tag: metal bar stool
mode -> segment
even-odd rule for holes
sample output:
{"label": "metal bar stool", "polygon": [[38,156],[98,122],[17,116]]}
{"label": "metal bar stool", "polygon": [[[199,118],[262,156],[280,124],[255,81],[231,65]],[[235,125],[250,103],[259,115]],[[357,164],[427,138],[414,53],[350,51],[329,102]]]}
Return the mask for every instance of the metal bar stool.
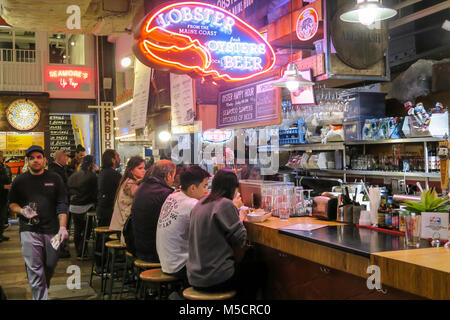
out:
{"label": "metal bar stool", "polygon": [[[137,271],[137,275],[139,275],[144,271],[149,269],[160,268],[162,268],[161,267],[160,263],[148,262],[143,260],[137,259],[134,262],[134,266],[136,267]],[[141,280],[139,276],[137,277],[136,288],[136,298],[139,299],[141,298],[141,292],[144,287],[142,286],[141,288]],[[144,296],[145,298],[146,294],[144,291]]]}
{"label": "metal bar stool", "polygon": [[161,268],[156,269],[151,269],[144,271],[140,273],[140,278],[144,283],[144,289],[148,285],[155,286],[157,290],[157,296],[158,300],[165,300],[168,298],[170,285],[182,285],[182,280],[173,276],[163,273]]}
{"label": "metal bar stool", "polygon": [[236,295],[236,291],[235,290],[224,292],[207,292],[195,290],[193,287],[189,287],[183,291],[183,295],[186,299],[191,300],[226,300],[231,299]]}
{"label": "metal bar stool", "polygon": [[109,283],[108,292],[108,299],[111,300],[112,298],[112,294],[117,292],[113,292],[114,286],[114,282],[120,273],[119,271],[123,264],[123,263],[116,261],[120,253],[125,251],[126,247],[118,240],[112,240],[114,241],[109,241],[104,244],[108,248],[107,263],[107,269],[108,273],[105,278],[105,290],[107,285],[106,282],[109,278],[108,285]]}
{"label": "metal bar stool", "polygon": [[122,281],[122,286],[121,291],[119,297],[119,299],[121,299],[125,287],[127,287],[127,293],[132,292],[134,293],[135,298],[137,298],[137,282],[134,262],[137,259],[133,254],[126,250],[125,253],[125,266]]}
{"label": "metal bar stool", "polygon": [[[106,263],[105,254],[105,244],[107,236],[108,235],[116,231],[109,230],[109,226],[104,226],[102,227],[96,227],[94,230],[94,243],[96,243],[96,241],[97,237],[101,237],[101,251],[94,250],[94,258],[92,263],[90,279],[90,285],[92,288],[92,283],[93,275],[99,276],[101,279],[101,294],[103,294],[104,290],[103,286],[105,270],[105,261]],[[95,257],[97,256],[101,257],[100,273],[99,273],[95,271],[94,273],[94,269],[96,262]]]}
{"label": "metal bar stool", "polygon": [[[96,234],[92,231],[96,228],[97,221],[96,212],[94,211],[88,211],[86,215],[86,221],[85,228],[83,236],[83,244],[82,249],[81,260],[85,260],[85,249],[88,249],[88,244],[90,240],[88,239],[93,239],[95,235]],[[91,225],[91,231],[88,236],[88,227],[90,223]],[[95,251],[95,250],[96,249],[92,250]],[[95,246],[95,241],[94,244]]]}

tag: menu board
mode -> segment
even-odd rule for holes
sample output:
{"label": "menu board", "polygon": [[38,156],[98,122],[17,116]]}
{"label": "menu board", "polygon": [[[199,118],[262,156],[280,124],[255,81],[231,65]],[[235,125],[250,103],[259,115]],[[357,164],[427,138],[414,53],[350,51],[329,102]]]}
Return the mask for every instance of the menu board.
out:
{"label": "menu board", "polygon": [[258,82],[219,93],[217,128],[232,127],[247,127],[272,125],[281,123],[281,96],[280,89],[272,86],[271,83],[275,78]]}
{"label": "menu board", "polygon": [[194,122],[194,109],[195,103],[194,82],[190,76],[184,75],[179,75],[171,73],[170,78],[171,109],[172,127],[188,125],[192,125]]}
{"label": "menu board", "polygon": [[73,127],[72,120],[70,115],[61,115],[53,114],[49,116],[50,157],[53,157],[54,153],[58,150],[62,149],[68,151],[72,151],[76,149],[76,145]]}
{"label": "menu board", "polygon": [[8,132],[6,136],[6,150],[24,150],[28,149],[32,145],[40,145],[43,149],[45,145],[44,134],[43,132],[30,132],[26,133],[12,132]]}
{"label": "menu board", "polygon": [[131,122],[130,129],[137,129],[144,128],[146,125],[148,104],[150,86],[151,70],[150,68],[143,64],[138,60],[136,60],[135,72],[135,76],[133,96],[133,101],[131,109]]}

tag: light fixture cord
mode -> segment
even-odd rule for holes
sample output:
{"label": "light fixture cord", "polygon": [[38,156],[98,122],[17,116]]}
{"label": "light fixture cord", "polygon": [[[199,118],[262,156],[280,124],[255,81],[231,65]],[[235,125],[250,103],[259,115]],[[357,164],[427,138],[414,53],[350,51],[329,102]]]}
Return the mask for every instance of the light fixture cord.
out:
{"label": "light fixture cord", "polygon": [[290,7],[291,13],[290,11],[291,25],[290,39],[291,45],[291,63],[293,63],[293,41],[292,37],[293,29],[292,31],[293,25],[293,14],[292,1],[294,0],[290,0]]}

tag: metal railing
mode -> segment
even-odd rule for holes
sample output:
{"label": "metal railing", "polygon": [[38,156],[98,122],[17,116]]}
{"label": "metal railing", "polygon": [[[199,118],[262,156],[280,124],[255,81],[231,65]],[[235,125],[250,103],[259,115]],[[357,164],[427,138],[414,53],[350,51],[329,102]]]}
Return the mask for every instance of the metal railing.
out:
{"label": "metal railing", "polygon": [[44,91],[43,80],[43,68],[40,51],[32,50],[10,49],[0,49],[0,91],[29,91],[42,92]]}
{"label": "metal railing", "polygon": [[32,50],[12,49],[2,49],[4,48],[0,49],[0,62],[12,62],[31,63],[35,63],[36,61],[36,50]]}

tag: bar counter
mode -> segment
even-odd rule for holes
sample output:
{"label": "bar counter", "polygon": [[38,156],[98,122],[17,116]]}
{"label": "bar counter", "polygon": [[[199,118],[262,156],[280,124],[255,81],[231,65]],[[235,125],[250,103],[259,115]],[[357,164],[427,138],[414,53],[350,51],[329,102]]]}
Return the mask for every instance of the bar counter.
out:
{"label": "bar counter", "polygon": [[[249,241],[254,244],[259,257],[264,261],[268,269],[268,277],[265,292],[267,298],[278,299],[450,299],[450,250],[442,247],[433,249],[424,239],[420,244],[421,248],[408,249],[404,244],[404,237],[335,222],[319,220],[308,217],[297,217],[284,221],[276,217],[271,217],[263,223],[244,222],[247,228]],[[366,273],[369,265],[376,265],[380,267],[382,290],[368,290],[367,280],[372,273]],[[331,226],[310,231],[293,231],[282,228],[299,223],[324,224]]]}

